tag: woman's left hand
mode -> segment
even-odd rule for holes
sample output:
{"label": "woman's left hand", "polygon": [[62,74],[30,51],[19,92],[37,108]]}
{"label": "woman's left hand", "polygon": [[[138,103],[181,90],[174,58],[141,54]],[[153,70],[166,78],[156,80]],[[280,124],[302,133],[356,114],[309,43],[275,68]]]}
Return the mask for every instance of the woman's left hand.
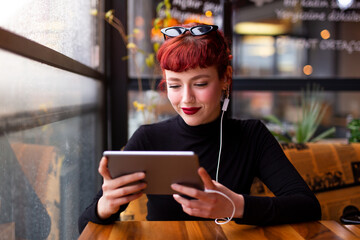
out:
{"label": "woman's left hand", "polygon": [[[230,201],[223,196],[219,194],[215,193],[210,193],[200,190],[194,188],[188,187],[178,184],[171,184],[172,189],[182,194],[183,194],[191,197],[195,199],[187,199],[177,194],[172,195],[176,201],[181,204],[184,212],[192,216],[200,217],[205,218],[218,218],[231,217],[233,210],[233,206]],[[234,217],[239,218],[243,217],[244,205],[244,200],[243,196],[232,191],[221,184],[211,179],[211,178],[204,168],[200,167],[198,172],[204,184],[205,189],[207,189],[219,191],[230,197],[235,204],[236,209]]]}

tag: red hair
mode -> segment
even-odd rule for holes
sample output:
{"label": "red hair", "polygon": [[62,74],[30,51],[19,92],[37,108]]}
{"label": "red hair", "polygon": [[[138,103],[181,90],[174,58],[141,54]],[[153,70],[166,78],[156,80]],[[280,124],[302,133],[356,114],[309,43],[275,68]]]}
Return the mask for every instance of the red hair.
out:
{"label": "red hair", "polygon": [[[167,39],[162,45],[158,51],[157,56],[161,68],[164,74],[164,70],[170,70],[176,72],[181,72],[199,67],[204,68],[212,66],[216,66],[217,68],[219,79],[223,78],[227,68],[230,64],[231,57],[229,48],[222,32],[217,30],[201,36],[194,36],[188,31],[181,35],[176,37]],[[188,28],[199,24],[182,25]],[[164,78],[160,84],[160,89],[165,82]]]}

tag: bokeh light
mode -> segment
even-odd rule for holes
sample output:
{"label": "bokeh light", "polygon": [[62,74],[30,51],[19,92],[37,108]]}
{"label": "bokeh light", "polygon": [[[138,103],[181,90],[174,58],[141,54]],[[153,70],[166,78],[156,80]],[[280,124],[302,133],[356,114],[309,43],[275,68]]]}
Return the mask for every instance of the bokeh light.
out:
{"label": "bokeh light", "polygon": [[305,75],[311,75],[313,71],[313,69],[311,65],[306,65],[303,67],[303,71]]}
{"label": "bokeh light", "polygon": [[330,36],[330,32],[326,29],[323,29],[325,30],[322,30],[320,34],[322,38],[326,40],[327,39],[329,39],[331,35]]}

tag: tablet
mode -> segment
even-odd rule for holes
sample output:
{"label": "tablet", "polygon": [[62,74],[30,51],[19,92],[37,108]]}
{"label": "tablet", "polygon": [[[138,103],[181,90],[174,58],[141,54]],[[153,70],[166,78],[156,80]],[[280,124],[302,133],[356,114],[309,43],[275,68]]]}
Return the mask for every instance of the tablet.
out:
{"label": "tablet", "polygon": [[147,194],[158,194],[165,195],[177,193],[171,189],[171,184],[177,183],[203,190],[204,189],[203,184],[197,172],[199,166],[198,157],[194,152],[188,151],[106,151],[102,154],[108,158],[108,167],[111,177],[114,178],[124,175],[136,172],[145,172],[146,175],[145,180],[147,183],[147,188],[143,191]]}

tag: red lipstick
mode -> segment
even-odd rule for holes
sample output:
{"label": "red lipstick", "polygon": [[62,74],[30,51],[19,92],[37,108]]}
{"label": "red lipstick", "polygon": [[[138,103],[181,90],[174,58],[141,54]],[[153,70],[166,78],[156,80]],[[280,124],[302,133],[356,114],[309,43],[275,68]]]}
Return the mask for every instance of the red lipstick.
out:
{"label": "red lipstick", "polygon": [[188,115],[192,115],[196,113],[200,110],[200,107],[192,107],[188,108],[182,108],[183,112]]}

